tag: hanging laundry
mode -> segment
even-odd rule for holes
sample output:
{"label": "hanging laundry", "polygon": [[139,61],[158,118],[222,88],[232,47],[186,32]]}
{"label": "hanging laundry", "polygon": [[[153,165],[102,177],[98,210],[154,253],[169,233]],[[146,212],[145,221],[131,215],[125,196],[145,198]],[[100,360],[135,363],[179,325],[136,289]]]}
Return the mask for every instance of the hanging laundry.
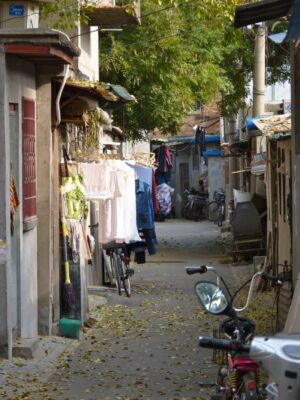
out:
{"label": "hanging laundry", "polygon": [[156,254],[157,250],[157,243],[158,245],[155,229],[153,225],[153,228],[149,229],[143,229],[142,231],[143,237],[146,243],[147,248],[149,255],[152,255]]}
{"label": "hanging laundry", "polygon": [[130,242],[141,241],[138,231],[136,219],[136,202],[135,179],[135,173],[130,166],[129,166],[123,161],[118,160],[117,164],[118,168],[123,171],[124,183],[125,183],[124,198],[124,222],[126,229],[126,243]]}
{"label": "hanging laundry", "polygon": [[111,242],[124,243],[140,240],[136,223],[136,205],[135,182],[135,171],[123,161],[119,160],[106,160],[105,162],[80,164],[80,169],[84,178],[84,184],[87,195],[90,200],[98,201],[97,209],[99,214],[99,226],[98,230],[99,238],[99,243],[106,244]]}
{"label": "hanging laundry", "polygon": [[154,221],[154,212],[152,196],[152,192],[150,187],[147,183],[137,179],[136,182],[136,188],[137,220],[137,226],[142,235],[142,237],[145,241],[149,254],[152,255],[156,253],[157,238],[156,237]]}
{"label": "hanging laundry", "polygon": [[11,174],[10,179],[10,221],[11,235],[13,235],[14,231],[14,221],[17,208],[19,204],[18,194],[17,193],[14,180]]}
{"label": "hanging laundry", "polygon": [[126,164],[128,165],[132,168],[133,168],[136,174],[136,178],[148,184],[152,190],[152,168],[147,167],[143,166],[136,165],[129,162]]}
{"label": "hanging laundry", "polygon": [[154,224],[154,211],[151,191],[149,185],[145,182],[140,181],[138,178],[135,182],[136,186],[136,198],[137,218],[136,216],[137,222],[137,226],[139,230],[145,229],[149,229],[153,228]]}
{"label": "hanging laundry", "polygon": [[164,183],[157,186],[157,197],[159,208],[159,214],[166,216],[167,216],[171,213],[172,209],[172,197],[171,197],[174,193],[175,189],[171,187],[165,183]]}
{"label": "hanging laundry", "polygon": [[157,187],[156,178],[154,170],[152,170],[152,198],[154,211],[155,215],[157,213],[159,208],[158,204],[157,195]]}
{"label": "hanging laundry", "polygon": [[86,217],[88,211],[87,206],[84,187],[82,183],[82,177],[79,175],[72,177],[66,177],[62,178],[62,186],[64,194],[64,197],[66,201],[66,218],[73,219],[81,220],[81,219]]}
{"label": "hanging laundry", "polygon": [[154,151],[154,152],[156,159],[157,166],[156,173],[156,181],[158,185],[162,184],[163,183],[169,183],[171,179],[171,171],[173,167],[173,160],[172,155],[170,150],[167,146],[163,145],[162,145]]}
{"label": "hanging laundry", "polygon": [[66,223],[68,242],[70,249],[71,247],[72,255],[72,259],[74,263],[78,263],[80,258],[80,240],[81,228],[81,224],[78,220],[74,219],[66,219]]}
{"label": "hanging laundry", "polygon": [[162,172],[164,173],[170,171],[173,167],[173,160],[172,155],[169,148],[164,145],[162,145],[154,151],[155,156],[158,164],[157,169],[158,172]]}
{"label": "hanging laundry", "polygon": [[195,137],[195,144],[196,144],[195,148],[200,155],[203,156],[203,152],[206,150],[206,146],[205,139],[206,132],[204,127],[198,126],[196,130]]}
{"label": "hanging laundry", "polygon": [[78,167],[78,171],[83,177],[84,186],[85,188],[86,198],[90,200],[97,199],[106,199],[110,197],[109,187],[110,183],[109,178],[109,174],[111,169],[110,165],[102,163],[80,163]]}

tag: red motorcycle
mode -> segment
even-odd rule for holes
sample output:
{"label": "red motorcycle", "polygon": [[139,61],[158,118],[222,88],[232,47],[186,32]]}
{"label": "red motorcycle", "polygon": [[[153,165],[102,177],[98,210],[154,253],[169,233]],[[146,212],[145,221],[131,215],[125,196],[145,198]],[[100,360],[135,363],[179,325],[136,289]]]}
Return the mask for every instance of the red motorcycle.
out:
{"label": "red motorcycle", "polygon": [[[213,267],[205,266],[199,267],[186,267],[186,271],[189,275],[197,273],[203,274],[208,271],[214,272],[217,276],[217,284],[209,281],[200,281],[196,283],[195,289],[196,294],[206,311],[215,315],[227,315],[228,317],[220,323],[220,338],[199,337],[199,346],[209,348],[226,353],[226,357],[219,369],[216,384],[216,393],[211,396],[211,400],[260,400],[268,398],[264,385],[262,371],[259,364],[249,356],[248,352],[244,350],[254,337],[255,333],[255,325],[253,321],[247,318],[238,316],[237,313],[246,310],[251,300],[254,288],[255,279],[258,277],[271,280],[278,288],[282,285],[282,281],[276,277],[271,277],[264,273],[258,272],[249,281],[243,284],[232,296],[223,278],[219,276]],[[244,288],[250,282],[250,287],[246,305],[242,308],[238,309],[233,307],[233,301],[242,288]]]}

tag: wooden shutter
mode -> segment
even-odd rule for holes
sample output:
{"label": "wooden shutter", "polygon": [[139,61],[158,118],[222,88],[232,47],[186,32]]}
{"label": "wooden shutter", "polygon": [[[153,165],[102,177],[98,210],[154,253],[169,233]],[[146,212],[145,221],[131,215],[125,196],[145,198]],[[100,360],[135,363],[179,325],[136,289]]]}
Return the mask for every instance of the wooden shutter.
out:
{"label": "wooden shutter", "polygon": [[25,223],[32,219],[36,219],[37,212],[36,203],[36,132],[35,109],[35,102],[34,100],[22,97],[22,128],[23,144],[22,148],[23,156],[23,218]]}

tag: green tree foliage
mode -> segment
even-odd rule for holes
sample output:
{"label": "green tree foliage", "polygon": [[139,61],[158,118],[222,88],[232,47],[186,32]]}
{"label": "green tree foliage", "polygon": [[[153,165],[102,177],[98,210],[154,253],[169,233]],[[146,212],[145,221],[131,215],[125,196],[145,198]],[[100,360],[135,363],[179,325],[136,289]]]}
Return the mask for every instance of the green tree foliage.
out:
{"label": "green tree foliage", "polygon": [[[266,66],[266,79],[268,84],[273,84],[277,82],[281,82],[282,83],[290,80],[290,45],[287,43],[279,45],[274,43],[269,39],[267,43]],[[289,25],[287,19],[283,19],[278,21],[272,21],[267,24],[268,33],[271,34],[280,32],[287,31]]]}
{"label": "green tree foliage", "polygon": [[250,69],[245,68],[245,60],[250,64],[253,44],[246,40],[242,32],[234,29],[231,23],[237,1],[211,0],[186,1],[175,4],[170,3],[160,6],[152,0],[143,0],[142,5],[142,24],[138,27],[126,27],[122,34],[100,37],[100,72],[101,80],[121,83],[137,96],[138,102],[126,108],[127,131],[135,138],[139,136],[141,132],[150,131],[157,127],[164,133],[176,134],[184,116],[191,111],[197,100],[204,104],[219,97],[223,111],[228,113],[240,106],[246,93],[246,83]]}
{"label": "green tree foliage", "polygon": [[82,10],[92,6],[91,1],[83,0],[61,0],[50,3],[44,3],[40,5],[40,10],[41,16],[45,25],[50,28],[54,29],[58,29],[69,33],[76,28],[81,24],[87,24],[88,20],[86,16]]}
{"label": "green tree foliage", "polygon": [[[245,2],[244,0],[141,0],[142,14],[140,26],[123,26],[123,33],[100,34],[100,76],[102,81],[122,84],[137,97],[137,102],[126,106],[123,112],[115,115],[122,115],[122,120],[116,121],[123,126],[124,120],[126,132],[134,139],[139,139],[144,134],[158,127],[163,133],[176,134],[183,119],[193,108],[195,103],[207,104],[212,100],[219,99],[221,112],[225,116],[231,115],[244,105],[244,100],[248,93],[248,84],[252,75],[255,34],[255,29],[246,31],[235,29],[232,23],[236,6]],[[58,2],[43,4],[42,15],[50,27],[63,30],[68,33],[80,23],[86,23],[86,18],[76,0],[62,0]],[[289,48],[276,46],[268,42],[267,78],[269,83],[286,80],[289,76]],[[269,23],[270,31],[274,32],[282,30],[286,22]],[[81,5],[85,8],[94,4],[91,0],[83,0]],[[127,0],[128,12],[132,13],[134,0]]]}

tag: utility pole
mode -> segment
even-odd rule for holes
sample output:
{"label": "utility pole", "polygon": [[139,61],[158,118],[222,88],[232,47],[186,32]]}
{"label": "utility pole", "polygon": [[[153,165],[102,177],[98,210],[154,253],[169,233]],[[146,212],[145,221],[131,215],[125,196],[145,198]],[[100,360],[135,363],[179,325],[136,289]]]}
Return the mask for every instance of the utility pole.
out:
{"label": "utility pole", "polygon": [[[233,174],[236,170],[237,164],[237,160],[235,156],[230,156],[229,159],[229,172],[230,176],[229,180],[231,196],[232,198],[233,194],[233,189],[237,189],[237,175]],[[231,116],[228,121],[228,126],[229,144],[231,145],[233,142],[234,136],[236,135],[237,131],[237,115],[233,116]]]}
{"label": "utility pole", "polygon": [[[257,33],[255,41],[254,62],[253,81],[253,111],[252,116],[256,117],[264,115],[265,109],[265,60],[266,38],[266,27],[264,23],[258,26]],[[261,139],[254,137],[251,141],[252,157],[257,153],[259,149],[258,142]],[[251,187],[250,189],[253,194],[256,190],[256,177],[252,175],[251,178]]]}
{"label": "utility pole", "polygon": [[253,84],[253,117],[260,116],[264,114],[265,102],[265,60],[266,38],[266,28],[264,24],[258,26],[258,28],[255,43],[254,61]]}

